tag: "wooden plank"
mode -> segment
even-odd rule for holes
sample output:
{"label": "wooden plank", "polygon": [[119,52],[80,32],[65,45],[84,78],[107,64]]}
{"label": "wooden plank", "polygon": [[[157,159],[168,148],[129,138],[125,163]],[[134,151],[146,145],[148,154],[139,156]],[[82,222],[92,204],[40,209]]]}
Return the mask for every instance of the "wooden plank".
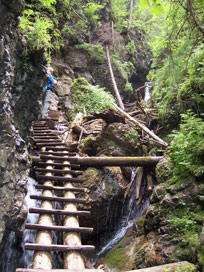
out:
{"label": "wooden plank", "polygon": [[69,232],[86,233],[91,233],[93,232],[93,228],[81,227],[74,227],[58,226],[49,226],[45,225],[35,224],[26,223],[25,226],[26,229],[43,230],[54,231],[65,232]]}
{"label": "wooden plank", "polygon": [[25,243],[25,249],[27,250],[44,251],[58,251],[62,252],[75,251],[83,251],[85,252],[90,251],[94,251],[95,249],[95,247],[90,245],[73,246],[61,245],[53,245],[55,244],[49,245],[35,244]]}
{"label": "wooden plank", "polygon": [[70,174],[74,176],[77,176],[83,174],[83,171],[71,170],[56,169],[52,169],[38,168],[33,169],[37,172],[47,173],[48,172],[52,173],[65,174]]}
{"label": "wooden plank", "polygon": [[40,130],[47,130],[50,128],[47,126],[35,126],[37,127],[33,127],[33,130],[37,131]]}
{"label": "wooden plank", "polygon": [[186,261],[181,262],[173,263],[162,265],[156,266],[147,268],[139,269],[128,271],[125,272],[165,272],[170,271],[168,272],[184,271],[188,271],[197,272],[197,270],[196,265],[190,263]]}
{"label": "wooden plank", "polygon": [[[38,269],[22,268],[18,268],[17,267],[16,272],[43,272],[43,270],[42,269]],[[44,270],[44,272],[76,272],[76,270],[58,269],[48,269]],[[104,270],[98,269],[83,269],[85,270],[80,270],[80,272],[104,272]]]}
{"label": "wooden plank", "polygon": [[65,150],[69,151],[71,149],[68,147],[53,147],[55,146],[47,148],[45,149],[52,149],[54,151],[67,151]]}
{"label": "wooden plank", "polygon": [[34,136],[34,140],[47,139],[58,139],[60,138],[56,135],[51,135],[53,136],[47,135],[49,136],[45,135],[41,135],[43,136]]}
{"label": "wooden plank", "polygon": [[64,163],[47,162],[33,161],[33,165],[40,166],[47,166],[62,167],[70,167],[72,169],[80,169],[80,165],[74,164],[70,164],[66,163],[62,164]]}
{"label": "wooden plank", "polygon": [[35,143],[45,143],[45,142],[49,143],[53,142],[54,143],[62,143],[62,140],[58,138],[53,140],[53,139],[48,138],[46,139],[34,139]]}
{"label": "wooden plank", "polygon": [[74,198],[58,197],[53,197],[38,195],[30,195],[30,197],[31,199],[42,200],[54,201],[58,202],[71,203],[85,203],[88,201],[85,199],[78,198]]}
{"label": "wooden plank", "polygon": [[46,142],[44,143],[36,143],[36,146],[43,147],[41,146],[45,147],[54,146],[52,145],[59,146],[63,146],[66,144],[57,142],[56,143],[54,142]]}
{"label": "wooden plank", "polygon": [[38,130],[34,129],[33,132],[36,133],[47,133],[52,132],[53,134],[53,130],[48,129],[46,130]]}
{"label": "wooden plank", "polygon": [[61,157],[63,156],[58,156],[46,155],[40,154],[40,159],[49,160],[59,160],[66,161],[64,160],[71,161],[76,161],[76,158],[78,157],[71,157],[65,156]]}
{"label": "wooden plank", "polygon": [[66,152],[68,151],[64,152],[60,152],[48,151],[41,151],[40,154],[45,155],[52,155],[56,156],[54,155],[59,156],[68,156],[66,155],[71,156],[75,156],[76,154],[76,152]]}
{"label": "wooden plank", "polygon": [[69,189],[69,187],[53,186],[49,185],[51,186],[47,185],[35,185],[36,190],[37,189],[41,189],[45,190],[45,189],[49,190],[62,191],[66,191],[81,192],[85,192],[86,189],[82,188],[70,187]]}
{"label": "wooden plank", "polygon": [[36,174],[36,179],[39,181],[51,180],[54,181],[69,182],[73,182],[80,183],[84,181],[84,179],[82,178],[67,177],[57,176],[50,176],[40,175]]}
{"label": "wooden plank", "polygon": [[35,208],[29,208],[29,212],[31,213],[46,214],[64,215],[83,216],[90,216],[90,211],[69,211],[65,210],[53,209],[47,210],[49,209]]}

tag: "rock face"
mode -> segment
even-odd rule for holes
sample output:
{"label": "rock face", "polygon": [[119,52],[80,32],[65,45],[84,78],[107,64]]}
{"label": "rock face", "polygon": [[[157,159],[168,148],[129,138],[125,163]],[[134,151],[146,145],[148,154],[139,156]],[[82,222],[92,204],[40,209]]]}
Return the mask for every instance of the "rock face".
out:
{"label": "rock face", "polygon": [[[0,29],[0,77],[3,79],[0,84],[0,139],[1,137],[0,146],[0,226],[0,253],[3,250],[10,231],[20,230],[21,226],[25,219],[26,213],[24,205],[24,200],[28,170],[28,155],[25,142],[21,137],[16,127],[14,120],[14,113],[12,109],[12,103],[14,103],[12,91],[15,79],[15,73],[16,63],[15,56],[17,49],[17,45],[14,41],[14,37],[18,38],[16,30],[17,18],[22,10],[23,8],[23,1],[0,1],[0,14],[2,22]],[[0,258],[0,271],[1,269],[2,261]]]}

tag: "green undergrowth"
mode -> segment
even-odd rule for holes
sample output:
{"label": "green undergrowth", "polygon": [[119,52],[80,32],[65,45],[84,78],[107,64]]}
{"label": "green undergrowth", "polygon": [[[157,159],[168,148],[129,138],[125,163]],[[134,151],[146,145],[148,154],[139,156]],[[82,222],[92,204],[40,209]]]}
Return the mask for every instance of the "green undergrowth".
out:
{"label": "green undergrowth", "polygon": [[[176,208],[168,212],[168,221],[172,226],[176,227],[176,231],[168,234],[172,236],[172,239],[176,233],[176,237],[180,236],[180,240],[177,247],[181,249],[181,255],[174,257],[179,257],[184,260],[188,260],[195,263],[199,256],[204,256],[204,250],[203,252],[204,246],[202,241],[201,243],[201,238],[204,233],[204,229],[203,225],[204,221],[204,212],[202,206],[199,204],[193,207],[186,207],[186,204],[184,204],[183,208],[179,209],[180,208]],[[191,253],[189,256],[189,252]]]}
{"label": "green undergrowth", "polygon": [[172,132],[172,140],[169,152],[174,174],[170,181],[175,184],[179,179],[181,183],[186,177],[190,176],[201,177],[204,173],[204,124],[203,120],[192,113],[188,112],[187,114],[182,114],[182,122],[180,126],[180,130]]}
{"label": "green undergrowth", "polygon": [[94,112],[102,112],[108,109],[113,108],[113,106],[112,102],[116,103],[115,102],[113,96],[109,93],[104,90],[104,88],[100,88],[99,86],[94,86],[88,83],[88,81],[84,78],[79,77],[81,78],[76,79],[73,84],[72,87],[72,100],[75,104],[75,112],[83,112],[85,108],[86,114],[90,114]]}

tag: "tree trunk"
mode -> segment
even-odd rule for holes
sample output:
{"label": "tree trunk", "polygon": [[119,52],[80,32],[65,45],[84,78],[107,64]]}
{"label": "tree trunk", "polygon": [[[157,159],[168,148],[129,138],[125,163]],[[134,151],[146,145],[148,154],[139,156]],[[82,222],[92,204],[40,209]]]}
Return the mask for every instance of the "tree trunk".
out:
{"label": "tree trunk", "polygon": [[109,69],[113,85],[113,86],[117,100],[119,105],[122,110],[124,110],[124,106],[122,101],[121,98],[119,91],[117,87],[117,86],[114,76],[111,63],[109,51],[109,47],[107,45],[106,47],[106,51],[108,62]]}
{"label": "tree trunk", "polygon": [[130,12],[129,19],[128,32],[130,29],[132,24],[132,20],[133,10],[134,0],[130,0]]}
{"label": "tree trunk", "polygon": [[138,121],[132,117],[130,115],[120,108],[115,104],[113,102],[113,104],[116,109],[117,110],[123,115],[139,127],[154,139],[159,143],[162,145],[167,146],[168,146],[168,144],[151,131],[144,125],[142,124]]}

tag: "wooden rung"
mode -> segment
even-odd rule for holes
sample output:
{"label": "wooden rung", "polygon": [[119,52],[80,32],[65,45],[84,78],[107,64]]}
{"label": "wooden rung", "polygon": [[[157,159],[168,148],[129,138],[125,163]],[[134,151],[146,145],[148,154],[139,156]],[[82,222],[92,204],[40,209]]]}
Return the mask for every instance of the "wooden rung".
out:
{"label": "wooden rung", "polygon": [[40,154],[45,155],[49,155],[64,156],[68,156],[66,155],[71,156],[75,156],[76,154],[76,152],[66,152],[68,151],[64,152],[60,152],[48,151],[42,151],[44,152],[40,152]]}
{"label": "wooden rung", "polygon": [[49,190],[62,191],[66,191],[81,192],[85,192],[85,189],[84,188],[70,187],[72,188],[58,186],[44,185],[35,185],[35,188],[38,189]]}
{"label": "wooden rung", "polygon": [[46,142],[44,143],[36,143],[37,146],[42,146],[46,147],[55,145],[56,146],[63,146],[66,144],[57,142],[55,143],[56,142],[52,142],[48,143],[50,142]]}
{"label": "wooden rung", "polygon": [[[52,147],[46,148],[50,150],[51,149],[54,151],[68,151],[71,149],[68,147],[53,147],[55,146]],[[75,153],[75,152],[74,151],[74,153]]]}
{"label": "wooden rung", "polygon": [[83,171],[70,170],[56,169],[50,169],[40,168],[36,168],[33,170],[44,173],[50,172],[51,173],[66,174],[70,174],[74,176],[77,176],[83,174]]}
{"label": "wooden rung", "polygon": [[59,251],[63,252],[76,251],[83,251],[85,252],[90,251],[94,251],[95,249],[95,247],[90,245],[84,246],[86,245],[75,246],[69,247],[71,246],[63,245],[47,245],[35,244],[25,243],[25,249],[27,250],[44,251]]}
{"label": "wooden rung", "polygon": [[58,135],[55,133],[50,133],[52,132],[48,133],[33,133],[33,136],[36,137],[43,137],[45,136],[50,137],[54,137]]}
{"label": "wooden rung", "polygon": [[53,139],[48,138],[46,139],[36,139],[34,138],[35,143],[47,143],[45,142],[50,143],[50,142],[57,143],[62,143],[61,139],[58,138],[53,140]]}
{"label": "wooden rung", "polygon": [[60,167],[64,168],[62,167],[68,167],[72,169],[80,169],[80,165],[75,164],[71,164],[65,163],[66,164],[61,163],[47,162],[33,162],[33,165],[44,166],[49,166]]}
{"label": "wooden rung", "polygon": [[[43,270],[42,269],[38,269],[22,268],[18,268],[17,267],[16,272],[43,272]],[[76,270],[58,269],[46,269],[45,272],[76,272]],[[104,270],[98,269],[83,269],[85,270],[80,270],[80,272],[104,272]]]}
{"label": "wooden rung", "polygon": [[33,127],[33,131],[37,132],[40,131],[47,130],[50,128],[47,126],[40,126],[36,127]]}
{"label": "wooden rung", "polygon": [[91,233],[93,232],[93,228],[81,227],[74,227],[58,226],[51,226],[35,224],[26,223],[25,226],[26,229],[44,230],[53,231],[59,231],[70,232],[87,233]]}
{"label": "wooden rung", "polygon": [[30,195],[30,197],[31,199],[42,200],[54,201],[68,203],[83,203],[83,204],[87,202],[87,200],[85,199],[78,198],[74,198],[58,197],[53,197],[38,195]]}
{"label": "wooden rung", "polygon": [[47,135],[49,136],[45,135],[47,136],[34,136],[34,140],[38,140],[47,139],[58,139],[60,138],[56,135],[51,135],[53,136]]}
{"label": "wooden rung", "polygon": [[39,181],[44,180],[42,181],[49,180],[55,181],[68,182],[73,182],[80,183],[84,181],[84,179],[82,178],[65,177],[59,176],[50,176],[40,175],[36,174],[36,179]]}
{"label": "wooden rung", "polygon": [[90,216],[90,211],[72,211],[52,209],[48,210],[49,209],[35,208],[30,208],[29,211],[30,213],[45,214],[63,215],[67,215],[80,216]]}
{"label": "wooden rung", "polygon": [[46,155],[40,154],[40,159],[51,160],[60,160],[67,161],[65,160],[70,161],[76,161],[76,158],[78,157],[71,157],[65,156],[67,157],[63,156],[56,156]]}
{"label": "wooden rung", "polygon": [[36,133],[47,133],[52,132],[53,134],[53,130],[49,129],[45,130],[37,129],[39,130],[34,129],[33,132]]}

